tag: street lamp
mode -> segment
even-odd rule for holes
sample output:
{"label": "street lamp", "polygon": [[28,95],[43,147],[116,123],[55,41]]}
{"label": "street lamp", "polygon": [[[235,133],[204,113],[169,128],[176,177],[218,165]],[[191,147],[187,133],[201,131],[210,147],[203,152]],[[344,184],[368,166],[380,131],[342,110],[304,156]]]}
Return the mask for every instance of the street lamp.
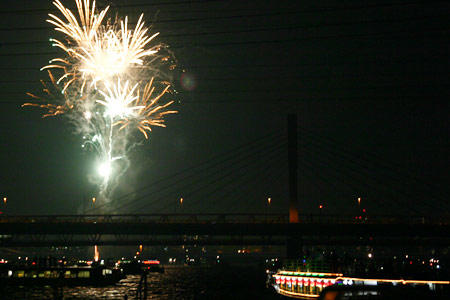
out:
{"label": "street lamp", "polygon": [[272,200],[271,197],[268,197],[267,200],[267,205],[265,209],[265,215],[266,223],[268,218],[268,213],[271,203]]}

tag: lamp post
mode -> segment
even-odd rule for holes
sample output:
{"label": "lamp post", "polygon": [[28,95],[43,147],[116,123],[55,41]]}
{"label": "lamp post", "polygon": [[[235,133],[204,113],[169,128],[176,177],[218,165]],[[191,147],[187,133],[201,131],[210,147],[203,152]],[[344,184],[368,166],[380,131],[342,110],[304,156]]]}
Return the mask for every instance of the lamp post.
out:
{"label": "lamp post", "polygon": [[183,197],[180,197],[179,201],[180,207],[180,215],[182,213],[182,209],[184,200]]}
{"label": "lamp post", "polygon": [[3,197],[4,206],[4,210],[2,211],[0,211],[0,214],[5,212],[6,211],[7,197],[5,197],[7,196]]}
{"label": "lamp post", "polygon": [[267,223],[268,215],[268,214],[272,200],[272,198],[270,197],[267,198],[266,214],[266,221]]}

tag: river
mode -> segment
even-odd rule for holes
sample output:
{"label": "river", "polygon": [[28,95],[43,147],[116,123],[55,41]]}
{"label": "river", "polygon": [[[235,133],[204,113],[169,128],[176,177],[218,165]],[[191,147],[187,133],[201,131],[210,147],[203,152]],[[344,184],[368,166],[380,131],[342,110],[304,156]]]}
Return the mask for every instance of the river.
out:
{"label": "river", "polygon": [[[280,297],[266,287],[266,276],[264,270],[256,267],[231,266],[169,266],[164,274],[152,273],[148,275],[147,283],[148,291],[147,299],[269,299],[280,299]],[[126,279],[122,280],[114,286],[98,287],[64,287],[61,291],[49,286],[4,287],[0,288],[1,299],[5,300],[14,299],[62,299],[67,300],[78,299],[135,299],[136,291],[140,277],[136,275],[128,275]]]}

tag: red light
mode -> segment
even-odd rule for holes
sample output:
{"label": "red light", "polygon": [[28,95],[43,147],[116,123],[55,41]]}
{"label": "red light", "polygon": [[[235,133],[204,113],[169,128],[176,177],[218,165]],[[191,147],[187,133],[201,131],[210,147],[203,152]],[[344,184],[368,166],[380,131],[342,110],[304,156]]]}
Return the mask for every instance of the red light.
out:
{"label": "red light", "polygon": [[365,213],[366,211],[366,209],[361,210]]}
{"label": "red light", "polygon": [[413,263],[411,260],[410,262],[409,262],[411,266]]}
{"label": "red light", "polygon": [[36,265],[36,262],[32,262],[32,265]]}
{"label": "red light", "polygon": [[323,207],[323,205],[319,205],[319,208],[322,209]]}
{"label": "red light", "polygon": [[145,264],[148,265],[155,265],[160,264],[160,261],[156,260],[147,260],[142,262]]}

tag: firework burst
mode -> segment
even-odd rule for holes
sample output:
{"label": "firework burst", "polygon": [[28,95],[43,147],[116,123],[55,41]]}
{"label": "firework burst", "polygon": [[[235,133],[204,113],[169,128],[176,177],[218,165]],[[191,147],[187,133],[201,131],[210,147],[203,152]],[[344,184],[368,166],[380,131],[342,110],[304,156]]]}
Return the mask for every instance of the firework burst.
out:
{"label": "firework burst", "polygon": [[[47,22],[55,26],[54,30],[65,35],[63,39],[50,39],[52,45],[62,50],[64,55],[53,59],[40,70],[48,70],[49,81],[42,81],[42,95],[26,93],[40,103],[29,102],[22,105],[38,107],[46,110],[42,117],[62,115],[67,116],[75,126],[77,131],[83,136],[82,148],[94,150],[97,155],[100,194],[108,199],[112,191],[113,173],[116,173],[115,180],[124,172],[128,163],[126,155],[130,148],[129,135],[134,130],[140,131],[147,140],[153,126],[165,127],[164,116],[178,112],[167,108],[175,101],[160,103],[163,96],[171,93],[170,85],[165,78],[161,78],[161,66],[169,61],[170,56],[160,54],[163,45],[150,45],[158,33],[150,34],[141,14],[133,30],[128,27],[128,17],[113,22],[107,18],[108,6],[97,13],[95,0],[75,0],[78,16],[62,5],[59,0],[52,2],[63,16],[50,14]],[[173,70],[173,64],[167,68]],[[119,161],[126,162],[119,165]]]}

